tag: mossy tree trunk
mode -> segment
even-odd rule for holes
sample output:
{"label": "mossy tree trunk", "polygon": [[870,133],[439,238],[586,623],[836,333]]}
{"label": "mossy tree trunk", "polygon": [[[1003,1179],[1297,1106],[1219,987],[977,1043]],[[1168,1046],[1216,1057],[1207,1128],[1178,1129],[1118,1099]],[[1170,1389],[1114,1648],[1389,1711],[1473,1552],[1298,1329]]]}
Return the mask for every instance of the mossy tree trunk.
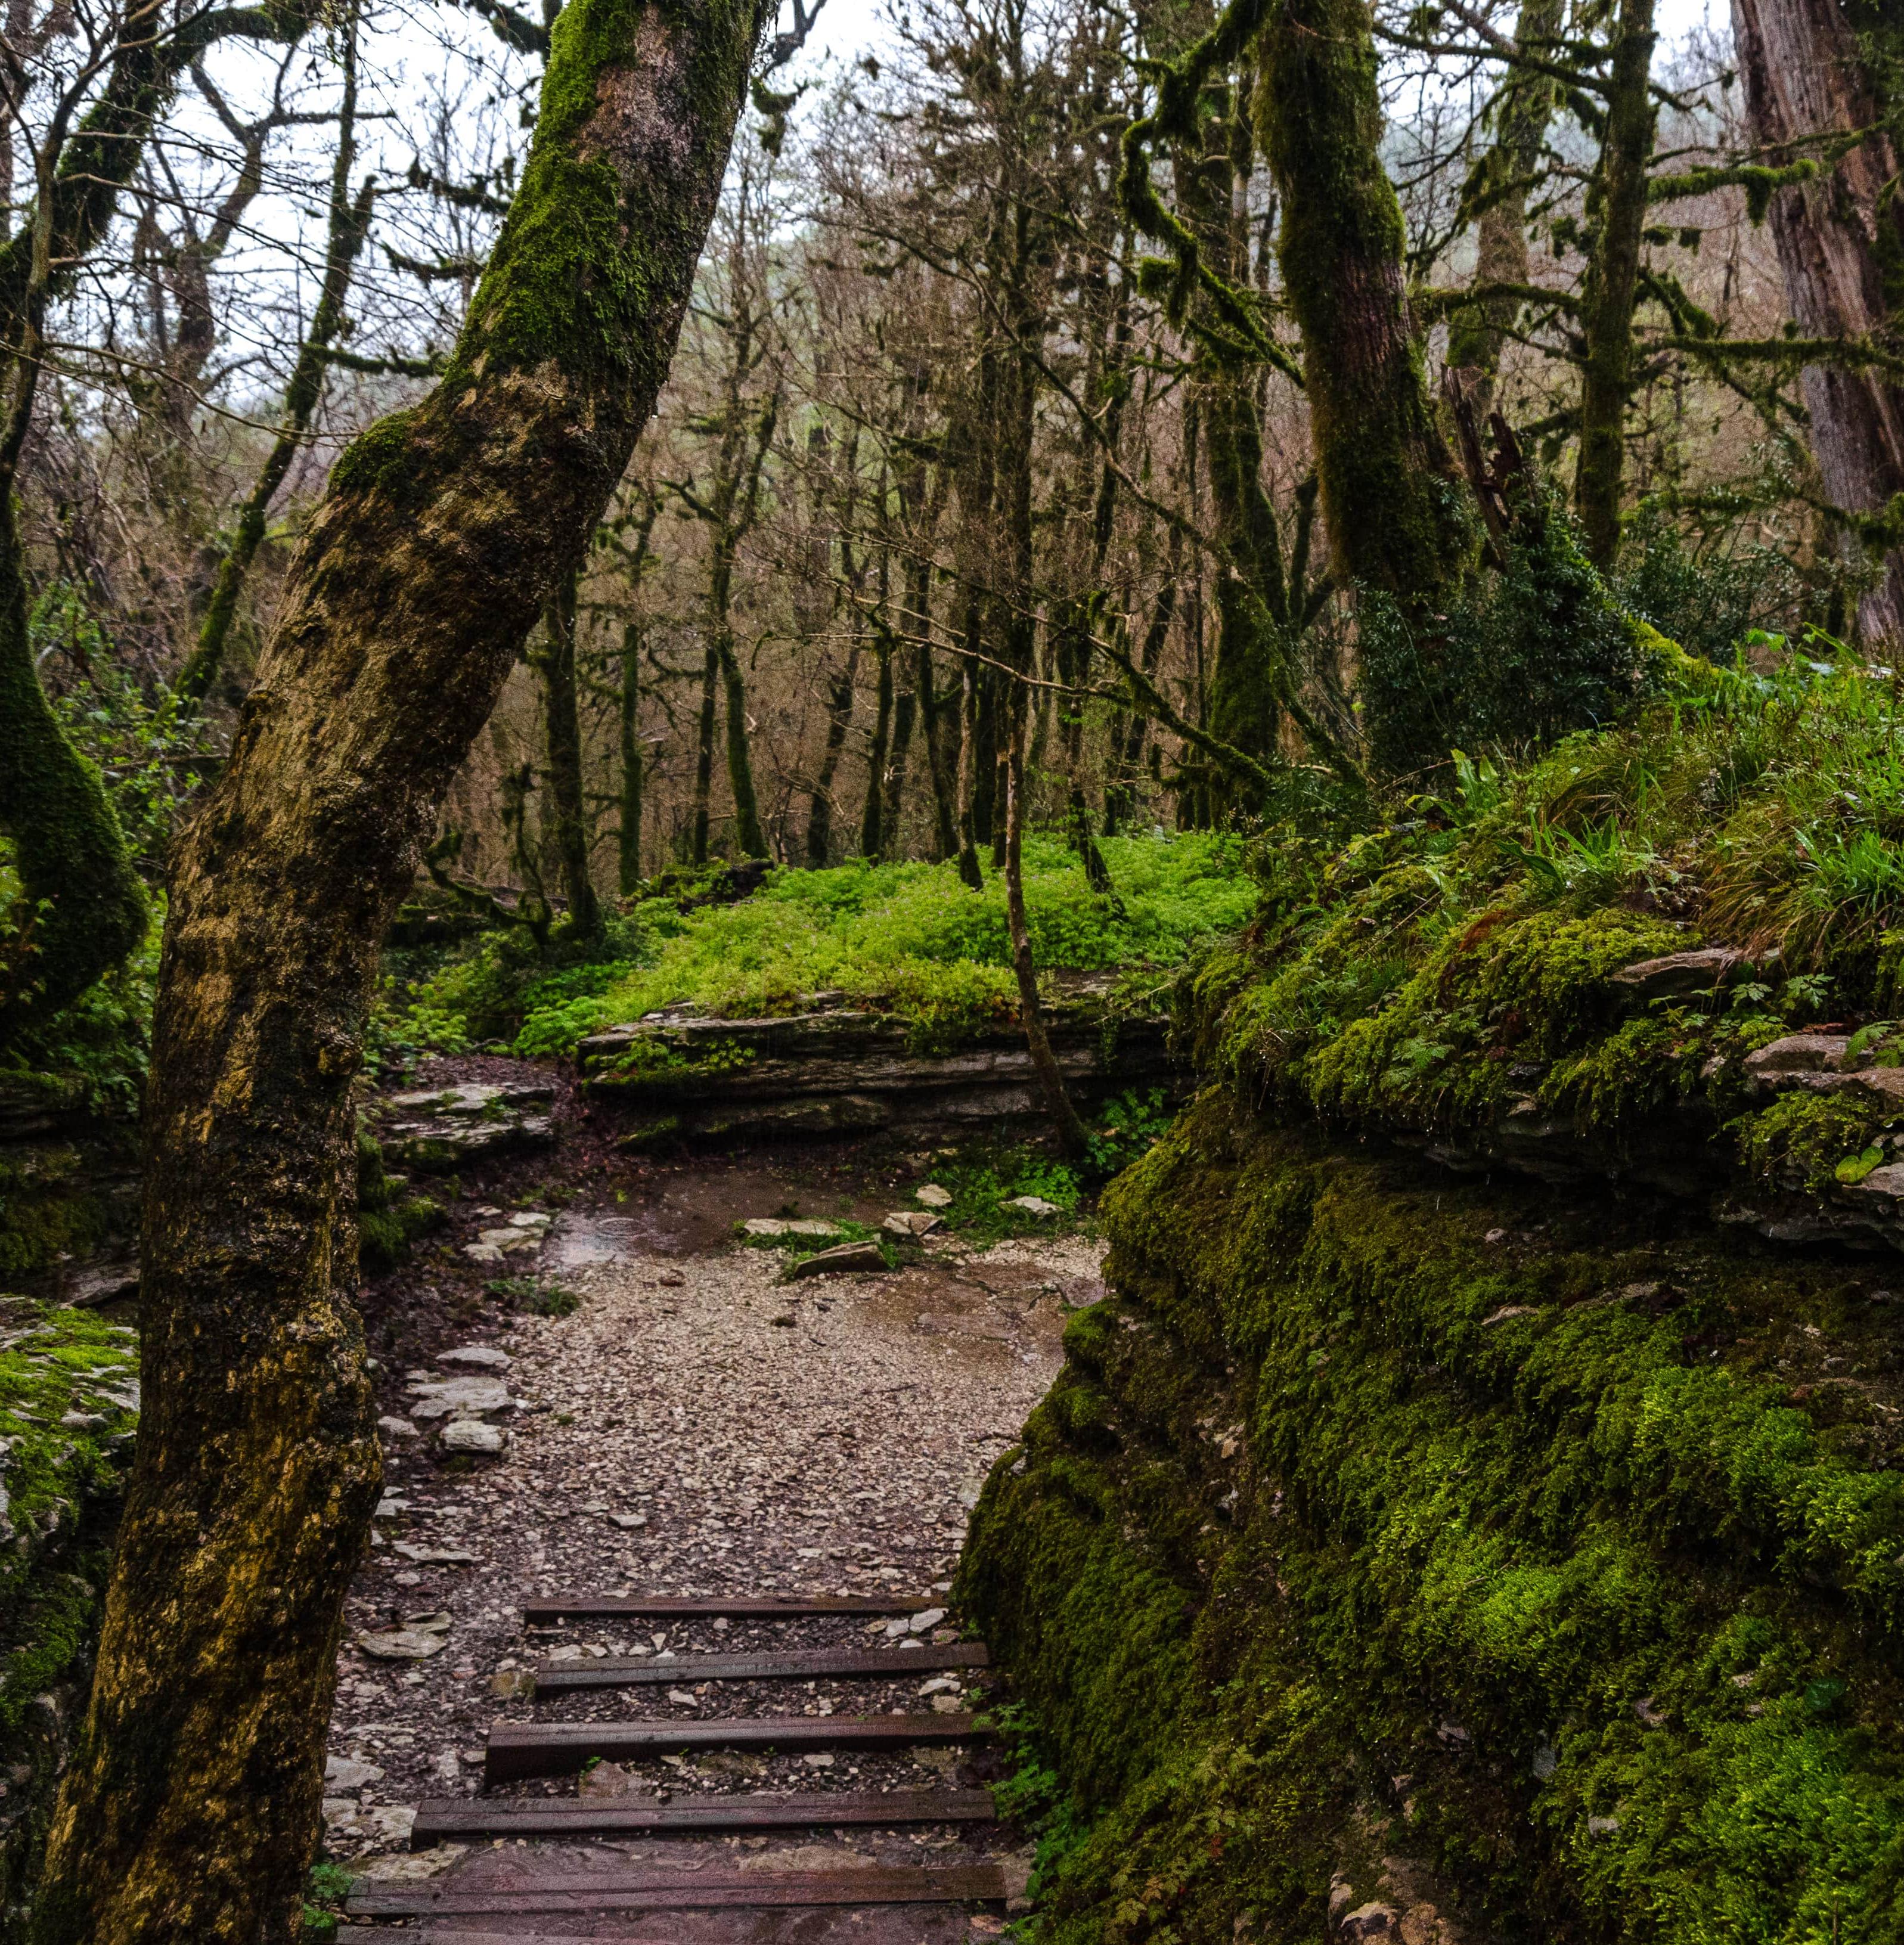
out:
{"label": "mossy tree trunk", "polygon": [[[1732,16],[1750,135],[1769,162],[1787,162],[1804,138],[1862,129],[1872,131],[1813,180],[1779,190],[1768,210],[1791,315],[1805,338],[1853,341],[1894,334],[1896,267],[1904,261],[1904,203],[1896,194],[1897,153],[1894,136],[1881,127],[1881,91],[1859,45],[1851,11],[1834,0],[1733,0]],[[1904,389],[1879,371],[1813,365],[1801,374],[1809,439],[1826,495],[1834,507],[1852,513],[1876,513],[1904,489]],[[1886,552],[1878,580],[1859,600],[1859,632],[1868,644],[1904,640],[1904,548]]]}
{"label": "mossy tree trunk", "polygon": [[641,687],[640,662],[643,646],[643,630],[639,621],[631,618],[624,623],[620,666],[619,704],[620,793],[618,836],[618,889],[624,899],[638,895],[642,883],[642,854],[645,765],[639,729]]}
{"label": "mossy tree trunk", "polygon": [[568,914],[569,936],[579,941],[595,942],[602,936],[602,917],[590,870],[591,834],[587,806],[584,755],[581,726],[578,677],[578,566],[561,578],[545,608],[544,644],[535,659],[543,682],[550,826]]}
{"label": "mossy tree trunk", "polygon": [[383,931],[408,885],[445,793],[554,586],[582,556],[663,381],[713,207],[761,23],[755,0],[570,0],[554,25],[538,126],[519,190],[445,378],[421,403],[377,424],[343,456],[301,547],[227,766],[180,843],[155,1022],[143,1242],[143,1411],[88,1716],[55,1812],[33,1929],[41,1945],[290,1945],[319,1825],[325,1736],[347,1586],[366,1546],[381,1465],[353,1284],[353,1084]]}
{"label": "mossy tree trunk", "polygon": [[1656,122],[1649,76],[1655,42],[1654,0],[1621,0],[1613,53],[1604,135],[1599,163],[1588,195],[1588,260],[1580,313],[1583,349],[1575,499],[1588,557],[1603,572],[1613,566],[1619,549],[1626,412],[1633,382],[1633,320],[1648,202],[1648,172]]}
{"label": "mossy tree trunk", "polygon": [[157,0],[134,0],[122,16],[97,94],[84,106],[98,71],[90,68],[60,100],[37,162],[42,173],[31,206],[0,250],[0,828],[11,842],[23,897],[9,932],[0,936],[0,1044],[66,1004],[127,956],[144,933],[144,892],[98,772],[70,742],[41,687],[29,637],[32,600],[14,504],[45,359],[44,324],[50,299],[108,233],[124,186],[135,176],[152,130],[191,63],[228,38],[296,42],[316,16],[302,4],[202,9],[174,20]]}
{"label": "mossy tree trunk", "polygon": [[[1277,0],[1265,23],[1255,100],[1262,145],[1283,200],[1280,257],[1290,309],[1300,328],[1320,497],[1339,583],[1373,588],[1393,598],[1418,630],[1432,664],[1434,620],[1443,595],[1462,578],[1470,559],[1471,519],[1456,467],[1432,408],[1405,293],[1402,213],[1379,156],[1382,120],[1369,15],[1359,0]],[[1383,768],[1406,772],[1446,755],[1431,711],[1422,710],[1412,734],[1393,735],[1373,753]]]}
{"label": "mossy tree trunk", "polygon": [[[1473,195],[1477,208],[1475,283],[1477,288],[1528,283],[1530,267],[1527,236],[1528,198],[1551,121],[1557,89],[1552,76],[1526,67],[1510,66],[1490,106],[1496,138]],[[1446,362],[1474,404],[1477,423],[1484,424],[1492,404],[1505,336],[1520,307],[1519,297],[1497,291],[1456,312],[1451,317]],[[1561,0],[1524,0],[1515,27],[1514,49],[1530,60],[1554,63],[1564,20]]]}

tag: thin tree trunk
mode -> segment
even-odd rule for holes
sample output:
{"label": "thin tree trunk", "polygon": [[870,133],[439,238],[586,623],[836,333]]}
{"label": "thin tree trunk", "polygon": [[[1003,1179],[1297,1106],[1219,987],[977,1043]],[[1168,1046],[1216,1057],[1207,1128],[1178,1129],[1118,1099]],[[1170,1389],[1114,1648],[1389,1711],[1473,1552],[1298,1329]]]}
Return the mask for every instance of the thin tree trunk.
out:
{"label": "thin tree trunk", "polygon": [[[1555,83],[1549,75],[1510,66],[1492,106],[1496,132],[1483,208],[1477,226],[1476,285],[1527,283],[1530,274],[1527,233],[1528,194],[1546,139],[1555,101]],[[1474,402],[1477,424],[1485,424],[1492,403],[1505,335],[1520,307],[1519,297],[1498,294],[1458,311],[1450,318],[1447,365],[1461,374],[1461,387]],[[1515,50],[1532,59],[1553,62],[1564,20],[1561,0],[1523,0],[1515,27]]]}
{"label": "thin tree trunk", "polygon": [[938,692],[929,641],[921,639],[917,649],[917,680],[922,733],[927,757],[933,797],[936,855],[941,861],[956,856],[958,851],[957,821],[954,779],[946,758],[941,723],[945,714],[943,699]]}
{"label": "thin tree trunk", "polygon": [[704,656],[698,724],[692,830],[692,863],[701,866],[707,862],[710,846],[712,781],[717,717],[720,662],[719,648],[710,641]]}
{"label": "thin tree trunk", "polygon": [[318,1832],[327,1728],[347,1586],[365,1551],[381,1477],[374,1399],[354,1308],[354,1086],[381,941],[453,778],[556,582],[583,555],[666,375],[763,23],[753,7],[686,9],[639,0],[568,0],[543,87],[543,110],[517,194],[442,384],[417,405],[377,424],[343,455],[294,563],[285,602],[226,766],[180,843],[168,914],[146,1114],[141,1419],[88,1711],[54,1811],[35,1919],[36,1945],[290,1945]]}
{"label": "thin tree trunk", "polygon": [[752,770],[744,683],[732,632],[725,630],[719,639],[719,655],[724,686],[726,760],[730,788],[734,803],[736,849],[741,857],[760,859],[770,855],[760,820]]}
{"label": "thin tree trunk", "polygon": [[885,642],[875,649],[877,667],[875,720],[867,759],[867,779],[862,813],[859,849],[861,856],[877,862],[883,854],[883,807],[886,769],[888,761],[894,698],[891,643]]}
{"label": "thin tree trunk", "polygon": [[618,851],[618,887],[624,899],[638,895],[642,886],[642,834],[644,775],[643,754],[639,735],[642,626],[632,619],[624,624],[621,666],[620,705],[620,797]]}
{"label": "thin tree trunk", "polygon": [[827,733],[810,803],[806,838],[806,855],[809,865],[818,869],[828,864],[831,851],[832,791],[840,757],[850,729],[855,691],[858,646],[857,640],[850,646],[844,671],[832,680],[829,700]]}
{"label": "thin tree trunk", "polygon": [[342,90],[337,147],[332,174],[325,264],[317,304],[286,387],[279,431],[251,492],[241,509],[233,541],[220,563],[196,645],[174,686],[179,696],[195,704],[206,695],[223,667],[227,639],[242,591],[266,532],[270,508],[301,445],[323,390],[328,350],[341,325],[356,262],[368,233],[374,200],[374,178],[366,177],[353,201],[349,181],[356,158],[356,16],[353,12],[342,33]]}
{"label": "thin tree trunk", "polygon": [[578,570],[573,569],[561,581],[545,609],[545,645],[538,658],[544,686],[547,751],[553,831],[572,936],[587,942],[599,939],[602,932],[601,914],[590,873],[590,846],[577,683],[577,595]]}
{"label": "thin tree trunk", "polygon": [[894,859],[904,855],[902,817],[910,748],[918,704],[914,690],[908,688],[899,691],[895,698],[892,732],[882,806],[883,856]]}
{"label": "thin tree trunk", "polygon": [[1007,914],[1021,1021],[1031,1061],[1054,1120],[1061,1151],[1074,1158],[1085,1152],[1089,1134],[1071,1101],[1042,1017],[1023,889],[1022,840],[1024,814],[1024,745],[1027,714],[1023,686],[1015,684],[1013,700],[1010,704],[1003,825]]}
{"label": "thin tree trunk", "polygon": [[1611,86],[1601,156],[1586,205],[1591,239],[1581,316],[1584,345],[1575,494],[1585,552],[1603,571],[1613,566],[1619,549],[1626,412],[1632,384],[1633,318],[1648,199],[1648,167],[1653,151],[1656,116],[1649,83],[1654,42],[1654,0],[1622,0],[1611,66]]}
{"label": "thin tree trunk", "polygon": [[968,653],[963,659],[957,771],[959,872],[962,880],[973,892],[982,891],[984,880],[978,857],[975,806],[978,751],[978,664],[975,656]]}
{"label": "thin tree trunk", "polygon": [[[1770,200],[1770,218],[1792,316],[1805,338],[1857,340],[1884,334],[1891,326],[1884,269],[1904,256],[1904,210],[1894,192],[1899,164],[1889,136],[1874,131],[1813,181],[1779,190]],[[1802,138],[1872,128],[1880,118],[1876,91],[1844,9],[1835,0],[1733,0],[1733,17],[1751,140],[1774,163],[1794,160],[1790,147]],[[1835,507],[1853,513],[1878,512],[1904,488],[1904,390],[1876,373],[1814,365],[1801,374],[1810,442],[1826,495]],[[1904,640],[1904,549],[1885,554],[1879,579],[1859,600],[1859,630],[1867,645]]]}

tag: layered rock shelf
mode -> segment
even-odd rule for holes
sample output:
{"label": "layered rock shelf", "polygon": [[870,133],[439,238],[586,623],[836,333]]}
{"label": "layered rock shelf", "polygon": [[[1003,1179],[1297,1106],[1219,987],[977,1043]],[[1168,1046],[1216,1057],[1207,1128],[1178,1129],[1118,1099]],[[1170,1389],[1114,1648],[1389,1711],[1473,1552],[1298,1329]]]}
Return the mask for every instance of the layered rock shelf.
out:
{"label": "layered rock shelf", "polygon": [[[587,1092],[598,1102],[622,1105],[631,1117],[624,1144],[634,1148],[679,1142],[726,1144],[862,1135],[891,1130],[954,1139],[1045,1118],[1047,1114],[1020,1028],[1014,1022],[987,1022],[943,1048],[923,1044],[918,1029],[897,1017],[818,994],[798,1013],[769,1019],[714,1019],[682,1006],[585,1039],[577,1051]],[[1080,982],[1050,1009],[1048,1025],[1057,1059],[1077,1099],[1088,1108],[1125,1089],[1169,1085],[1174,1075],[1162,1018],[1112,1015],[1103,985]]]}

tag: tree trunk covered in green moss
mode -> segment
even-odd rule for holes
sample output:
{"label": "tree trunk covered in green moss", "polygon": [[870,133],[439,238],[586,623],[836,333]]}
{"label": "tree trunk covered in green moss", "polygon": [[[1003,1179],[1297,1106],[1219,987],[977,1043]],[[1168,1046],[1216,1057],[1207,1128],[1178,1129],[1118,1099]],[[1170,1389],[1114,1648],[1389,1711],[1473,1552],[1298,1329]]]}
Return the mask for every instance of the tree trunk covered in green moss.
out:
{"label": "tree trunk covered in green moss", "polygon": [[642,627],[632,618],[624,624],[620,668],[619,708],[620,783],[618,840],[618,890],[624,899],[638,895],[642,884],[642,843],[645,767],[639,731]]}
{"label": "tree trunk covered in green moss", "polygon": [[[1279,0],[1265,23],[1256,100],[1262,143],[1283,199],[1280,261],[1290,309],[1301,331],[1320,496],[1339,579],[1391,596],[1410,621],[1428,623],[1419,652],[1433,664],[1432,617],[1470,559],[1471,528],[1465,495],[1431,403],[1405,293],[1402,213],[1379,157],[1382,122],[1369,17],[1360,0]],[[1446,754],[1429,710],[1422,710],[1410,735],[1389,735],[1373,752],[1379,766],[1394,772],[1410,771]]]}
{"label": "tree trunk covered in green moss", "polygon": [[69,740],[42,688],[34,664],[29,624],[29,596],[11,495],[0,489],[0,828],[8,837],[23,898],[10,915],[11,932],[0,933],[0,1047],[72,1000],[134,950],[145,932],[146,899],[98,769]]}
{"label": "tree trunk covered in green moss", "polygon": [[599,940],[602,932],[601,912],[590,871],[590,836],[585,787],[585,763],[581,727],[577,666],[577,610],[578,568],[572,568],[559,582],[545,609],[545,641],[537,659],[544,686],[547,753],[553,837],[572,936],[587,941]]}
{"label": "tree trunk covered in green moss", "polygon": [[1611,567],[1619,550],[1626,410],[1633,381],[1633,319],[1648,199],[1648,168],[1653,145],[1656,118],[1649,73],[1654,44],[1654,0],[1622,0],[1613,50],[1606,127],[1599,165],[1588,193],[1589,257],[1580,319],[1584,342],[1575,498],[1588,556],[1603,572]]}
{"label": "tree trunk covered in green moss", "polygon": [[353,1083],[381,939],[453,776],[557,581],[581,556],[663,381],[720,182],[760,23],[755,0],[570,0],[555,25],[537,131],[519,191],[445,379],[421,405],[380,421],[346,452],[301,547],[227,766],[180,843],[155,1023],[143,1240],[144,1410],[88,1717],[55,1815],[34,1930],[39,1945],[288,1945],[318,1829],[325,1734],[347,1584],[365,1549],[381,1467],[353,1281]]}
{"label": "tree trunk covered in green moss", "polygon": [[[1530,268],[1527,234],[1528,194],[1545,141],[1555,99],[1555,82],[1548,74],[1511,66],[1490,107],[1496,139],[1479,185],[1475,282],[1477,287],[1528,282]],[[1465,374],[1465,388],[1474,401],[1477,423],[1484,423],[1492,402],[1504,338],[1520,305],[1518,297],[1498,293],[1456,312],[1451,318],[1446,362],[1450,368]],[[1515,50],[1535,60],[1552,62],[1564,20],[1560,0],[1524,0],[1515,26]]]}

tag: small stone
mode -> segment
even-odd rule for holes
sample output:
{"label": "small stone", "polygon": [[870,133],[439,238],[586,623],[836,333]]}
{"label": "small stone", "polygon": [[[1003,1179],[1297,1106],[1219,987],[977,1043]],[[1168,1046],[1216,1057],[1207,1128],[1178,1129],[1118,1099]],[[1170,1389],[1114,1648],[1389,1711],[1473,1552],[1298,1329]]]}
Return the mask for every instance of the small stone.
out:
{"label": "small stone", "polygon": [[503,1253],[500,1247],[486,1241],[478,1241],[462,1246],[461,1253],[471,1260],[479,1262],[501,1262],[503,1259]]}
{"label": "small stone", "polygon": [[1630,999],[1641,1001],[1711,993],[1753,969],[1751,962],[1742,953],[1728,948],[1708,946],[1634,963],[1612,974],[1608,983]]}
{"label": "small stone", "polygon": [[444,1450],[498,1456],[508,1449],[511,1435],[505,1429],[474,1419],[458,1419],[443,1428],[439,1441]]}
{"label": "small stone", "polygon": [[75,1410],[63,1413],[59,1422],[63,1429],[79,1432],[93,1432],[107,1429],[109,1421],[103,1416]]}
{"label": "small stone", "polygon": [[438,1354],[437,1362],[442,1365],[497,1371],[508,1369],[513,1361],[508,1354],[494,1347],[486,1345],[467,1345],[452,1349]]}
{"label": "small stone", "polygon": [[941,1219],[936,1216],[927,1211],[901,1211],[889,1213],[883,1219],[882,1226],[886,1231],[901,1237],[909,1238],[923,1237],[941,1227]]}
{"label": "small stone", "polygon": [[923,1697],[960,1691],[960,1684],[956,1678],[948,1675],[939,1675],[923,1683],[918,1692]]}
{"label": "small stone", "polygon": [[671,1689],[667,1691],[667,1699],[670,1703],[678,1706],[696,1706],[696,1697],[691,1693],[678,1689]]}
{"label": "small stone", "polygon": [[831,1275],[883,1271],[886,1266],[877,1244],[869,1242],[856,1242],[843,1244],[808,1257],[793,1265],[790,1275],[796,1280]]}
{"label": "small stone", "polygon": [[583,1799],[612,1799],[628,1796],[634,1788],[634,1781],[626,1770],[615,1763],[605,1761],[595,1765],[583,1773],[578,1786],[578,1796]]}
{"label": "small stone", "polygon": [[531,1670],[520,1668],[500,1670],[490,1677],[489,1691],[496,1699],[504,1701],[531,1699],[535,1693],[535,1679]]}
{"label": "small stone", "polygon": [[964,1705],[962,1696],[940,1694],[931,1697],[931,1706],[935,1712],[944,1714],[953,1714],[962,1712]]}
{"label": "small stone", "polygon": [[386,1494],[380,1498],[374,1512],[373,1518],[381,1518],[400,1517],[409,1510],[410,1502],[398,1496]]}
{"label": "small stone", "polygon": [[395,1439],[412,1439],[420,1435],[419,1429],[410,1421],[387,1414],[380,1417],[377,1422],[380,1431],[387,1438]]}
{"label": "small stone", "polygon": [[327,1760],[325,1781],[326,1792],[346,1792],[359,1791],[367,1784],[382,1780],[385,1772],[381,1767],[359,1758],[332,1756]]}
{"label": "small stone", "polygon": [[393,1551],[421,1565],[465,1565],[475,1564],[477,1556],[471,1552],[459,1549],[424,1547],[404,1542],[395,1543]]}
{"label": "small stone", "polygon": [[518,1229],[547,1229],[552,1223],[552,1216],[547,1212],[531,1212],[517,1213],[509,1218],[510,1225]]}
{"label": "small stone", "polygon": [[648,1525],[648,1516],[643,1514],[615,1512],[608,1515],[611,1523],[618,1527],[625,1530],[636,1530]]}
{"label": "small stone", "polygon": [[357,1644],[365,1654],[380,1660],[417,1661],[432,1657],[448,1645],[445,1633],[435,1629],[407,1626],[372,1632],[359,1632],[356,1638]]}
{"label": "small stone", "polygon": [[950,1191],[935,1183],[929,1182],[922,1185],[915,1191],[916,1199],[929,1209],[938,1210],[950,1207],[954,1198]]}
{"label": "small stone", "polygon": [[947,1611],[941,1606],[923,1610],[907,1618],[904,1624],[905,1632],[913,1635],[927,1633],[945,1619]]}
{"label": "small stone", "polygon": [[410,1384],[409,1389],[417,1400],[410,1408],[412,1418],[426,1421],[442,1418],[473,1419],[508,1409],[513,1401],[504,1382],[490,1376],[461,1376]]}
{"label": "small stone", "polygon": [[831,1752],[821,1752],[807,1753],[803,1758],[803,1761],[807,1766],[816,1768],[830,1768],[835,1765],[836,1759]]}
{"label": "small stone", "polygon": [[667,1269],[661,1272],[656,1280],[658,1284],[661,1287],[679,1288],[685,1287],[686,1278],[679,1272]]}
{"label": "small stone", "polygon": [[1606,1835],[1616,1832],[1620,1827],[1619,1820],[1615,1817],[1591,1816],[1587,1819],[1587,1828],[1589,1834],[1594,1836]]}
{"label": "small stone", "polygon": [[1061,1213],[1058,1206],[1043,1198],[1027,1194],[1006,1199],[1004,1206],[1018,1209],[1039,1219],[1045,1219],[1058,1216]]}

